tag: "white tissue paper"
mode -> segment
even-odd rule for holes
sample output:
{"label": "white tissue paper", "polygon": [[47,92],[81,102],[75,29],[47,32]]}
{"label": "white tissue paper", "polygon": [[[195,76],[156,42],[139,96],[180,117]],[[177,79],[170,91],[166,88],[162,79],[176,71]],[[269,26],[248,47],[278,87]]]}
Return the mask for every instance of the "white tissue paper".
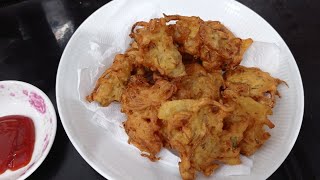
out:
{"label": "white tissue paper", "polygon": [[[112,16],[105,17],[106,24],[101,26],[103,28],[96,28],[88,29],[84,32],[90,34],[91,40],[88,44],[90,48],[89,53],[92,58],[87,60],[91,63],[80,65],[78,68],[78,89],[79,99],[85,107],[95,113],[91,120],[112,134],[114,138],[124,143],[127,143],[128,137],[123,128],[122,122],[126,120],[126,115],[120,112],[121,107],[119,103],[112,103],[107,107],[100,107],[96,102],[89,103],[84,99],[91,92],[95,85],[96,81],[100,76],[112,63],[115,55],[119,53],[123,53],[128,47],[131,40],[129,36],[130,31],[133,24],[138,21],[147,21],[152,18],[158,17],[162,17],[162,11],[153,4],[149,3],[138,4],[133,1],[115,1],[117,8],[113,9]],[[277,77],[280,55],[280,50],[277,45],[271,43],[259,42],[254,42],[245,54],[241,64],[248,67],[258,67],[264,71],[269,72],[272,76]],[[233,166],[227,165],[223,165],[215,172],[214,176],[246,175],[250,174],[253,163],[252,157],[241,156],[242,164]],[[168,150],[164,149],[159,153],[160,161],[169,165],[178,166],[179,158]]]}

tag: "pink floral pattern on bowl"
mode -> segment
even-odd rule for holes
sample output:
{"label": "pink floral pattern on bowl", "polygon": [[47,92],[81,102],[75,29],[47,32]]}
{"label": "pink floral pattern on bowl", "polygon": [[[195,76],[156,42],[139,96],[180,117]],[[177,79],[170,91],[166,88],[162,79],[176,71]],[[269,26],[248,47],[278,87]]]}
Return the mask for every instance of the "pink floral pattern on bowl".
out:
{"label": "pink floral pattern on bowl", "polygon": [[29,100],[30,104],[38,111],[43,114],[46,112],[46,104],[44,103],[44,99],[39,95],[33,92],[31,92],[29,96],[30,99]]}
{"label": "pink floral pattern on bowl", "polygon": [[24,90],[22,91],[24,95],[28,96],[28,91],[26,90]]}

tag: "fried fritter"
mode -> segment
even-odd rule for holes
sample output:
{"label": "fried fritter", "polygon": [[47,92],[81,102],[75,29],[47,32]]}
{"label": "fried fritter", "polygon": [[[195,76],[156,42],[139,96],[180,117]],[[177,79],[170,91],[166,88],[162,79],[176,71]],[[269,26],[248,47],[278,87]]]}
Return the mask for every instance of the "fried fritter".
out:
{"label": "fried fritter", "polygon": [[182,52],[190,54],[194,56],[198,56],[202,45],[202,40],[199,34],[199,31],[200,27],[204,22],[203,20],[198,17],[194,16],[189,17],[185,16],[173,15],[164,15],[167,22],[174,20],[177,20],[175,25],[174,24],[169,25],[169,27],[175,43],[179,44],[179,51]]}
{"label": "fried fritter", "polygon": [[278,85],[284,81],[271,77],[268,73],[264,72],[257,68],[250,68],[239,66],[236,69],[225,72],[226,86],[227,88],[224,92],[224,94],[232,98],[236,105],[235,111],[233,113],[233,117],[231,118],[233,121],[237,121],[245,119],[249,120],[248,123],[248,127],[244,133],[244,138],[240,143],[241,153],[247,156],[251,155],[255,152],[270,138],[270,134],[264,130],[264,126],[266,125],[270,128],[274,128],[274,124],[268,119],[268,115],[272,115],[272,108],[275,103],[275,95],[279,95],[277,88]]}
{"label": "fried fritter", "polygon": [[[205,109],[206,107],[198,113],[204,113],[202,117],[205,119],[206,125],[209,131],[202,141],[195,149],[192,160],[195,168],[202,173],[207,176],[211,175],[215,169],[219,167],[219,164],[223,163],[233,165],[240,164],[240,147],[239,143],[243,138],[243,132],[247,129],[248,123],[246,120],[242,121],[229,123],[227,127],[226,126],[225,121],[232,111],[232,108],[228,108],[223,110],[216,107],[211,107],[211,111]],[[214,112],[210,113],[207,112]]]}
{"label": "fried fritter", "polygon": [[170,147],[178,151],[181,161],[179,164],[180,173],[183,179],[194,179],[196,170],[203,172],[207,175],[211,174],[216,167],[220,166],[213,161],[220,155],[219,137],[222,132],[223,124],[223,119],[229,110],[225,107],[217,102],[207,98],[203,98],[196,100],[189,99],[169,101],[162,104],[159,110],[158,118],[162,120],[163,126],[162,134],[169,143]]}
{"label": "fried fritter", "polygon": [[239,164],[241,163],[240,158],[240,152],[241,148],[240,147],[240,143],[243,139],[244,138],[243,134],[246,129],[247,129],[249,121],[247,120],[241,120],[243,121],[234,122],[230,122],[228,123],[224,122],[224,129],[222,134],[220,137],[220,148],[221,154],[219,158],[216,159],[219,161],[227,164],[234,165]]}
{"label": "fried fritter", "polygon": [[228,121],[232,123],[246,120],[248,124],[247,128],[244,132],[243,139],[239,144],[241,151],[241,153],[247,156],[251,155],[259,148],[263,145],[266,140],[270,137],[269,133],[265,131],[264,126],[266,125],[270,128],[274,128],[274,124],[268,119],[268,115],[272,115],[272,109],[268,106],[260,103],[249,97],[240,96],[235,92],[231,90],[224,90],[224,98],[228,99],[229,104],[233,104],[234,110]]}
{"label": "fried fritter", "polygon": [[274,78],[257,68],[247,68],[239,65],[246,50],[252,43],[252,39],[239,39],[219,21],[205,21],[195,16],[164,15],[164,18],[152,19],[148,22],[138,22],[133,25],[130,36],[134,40],[126,52],[116,56],[113,64],[99,79],[93,92],[87,97],[87,101],[97,101],[102,106],[107,106],[113,101],[120,101],[122,106],[121,111],[127,115],[127,119],[124,123],[124,128],[129,138],[129,142],[136,146],[142,153],[141,155],[147,157],[152,161],[158,160],[157,155],[162,147],[170,148],[176,150],[179,154],[181,161],[179,165],[180,174],[184,180],[194,179],[197,172],[200,172],[207,176],[211,175],[221,164],[240,165],[240,154],[251,155],[259,149],[268,139],[271,135],[264,129],[267,125],[271,129],[275,126],[268,118],[272,113],[276,95],[280,96],[276,86],[285,81]]}
{"label": "fried fritter", "polygon": [[197,63],[192,63],[194,64],[187,64],[186,67],[187,76],[182,77],[175,80],[174,81],[177,85],[178,90],[176,94],[174,95],[173,99],[191,99],[208,98],[219,101],[220,97],[220,88],[223,87],[224,81],[223,83],[223,78],[220,71],[208,73],[206,71],[201,65]]}
{"label": "fried fritter", "polygon": [[253,41],[250,39],[244,39],[236,38],[224,25],[217,21],[206,21],[201,27],[199,32],[204,44],[202,49],[200,51],[200,57],[203,62],[204,68],[209,69],[232,69],[240,64],[245,51],[251,45]]}
{"label": "fried fritter", "polygon": [[165,15],[165,18],[168,22],[173,20],[177,21],[175,25],[170,25],[170,28],[173,33],[174,41],[180,46],[179,50],[182,52],[188,53],[196,57],[200,57],[204,68],[209,71],[222,69],[223,70],[233,68],[239,65],[246,50],[252,43],[252,39],[245,39],[243,40],[234,36],[232,32],[228,30],[225,26],[218,21],[204,21],[197,17],[193,16],[191,17],[175,15]]}
{"label": "fried fritter", "polygon": [[[182,57],[176,46],[174,45],[172,37],[169,35],[168,31],[169,31],[164,18],[158,19],[153,19],[148,22],[138,22],[133,26],[132,31],[130,35],[137,43],[139,50],[143,56],[143,58],[139,63],[149,68],[153,71],[157,71],[164,75],[171,77],[179,77],[185,75],[185,70],[184,66],[182,62]],[[135,27],[140,27],[134,32]]]}
{"label": "fried fritter", "polygon": [[115,58],[113,63],[112,66],[105,71],[98,80],[95,87],[93,91],[90,95],[87,96],[87,100],[90,102],[94,101],[98,102],[101,106],[107,106],[113,101],[120,101],[120,100],[122,93],[126,87],[127,82],[131,74],[132,68],[133,70],[132,63],[126,55],[122,54],[118,54]]}
{"label": "fried fritter", "polygon": [[148,84],[146,79],[140,76],[133,76],[128,84],[126,89],[123,94],[121,100],[122,108],[122,112],[127,113],[128,119],[124,123],[125,130],[129,137],[129,143],[133,144],[143,152],[148,154],[142,154],[153,161],[157,160],[156,155],[160,150],[163,146],[162,140],[159,135],[160,125],[157,118],[158,110],[161,104],[169,99],[176,90],[176,87],[171,83],[167,81],[163,80],[156,81],[154,85]]}
{"label": "fried fritter", "polygon": [[201,172],[205,175],[208,176],[212,174],[216,168],[218,168],[220,163],[219,161],[226,155],[224,141],[221,136],[226,132],[223,129],[223,123],[224,119],[228,114],[232,110],[225,107],[221,109],[223,106],[218,107],[214,105],[212,106],[206,106],[199,110],[198,114],[198,118],[202,120],[205,125],[207,129],[205,137],[203,137],[201,142],[194,148],[194,152],[192,153],[191,160],[192,164],[196,170]]}
{"label": "fried fritter", "polygon": [[226,71],[225,76],[225,80],[227,89],[233,90],[243,96],[247,96],[252,98],[260,103],[264,104],[268,106],[273,107],[275,102],[276,95],[280,96],[277,88],[278,85],[285,82],[279,79],[271,77],[269,73],[264,72],[257,68],[250,68],[242,66],[238,66],[236,69],[232,70]]}

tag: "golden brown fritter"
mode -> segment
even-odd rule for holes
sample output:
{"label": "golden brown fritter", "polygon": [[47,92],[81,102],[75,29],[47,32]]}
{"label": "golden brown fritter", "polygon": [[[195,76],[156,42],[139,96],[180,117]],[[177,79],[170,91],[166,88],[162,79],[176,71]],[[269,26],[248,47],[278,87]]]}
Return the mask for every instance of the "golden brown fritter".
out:
{"label": "golden brown fritter", "polygon": [[268,139],[271,135],[264,129],[267,125],[271,129],[275,126],[267,117],[272,114],[272,109],[275,104],[275,96],[279,95],[277,87],[282,81],[273,77],[257,68],[247,68],[239,65],[246,50],[252,43],[252,39],[239,39],[219,21],[205,21],[195,16],[164,15],[166,17],[153,19],[148,22],[138,22],[133,25],[131,36],[134,40],[126,52],[116,56],[113,64],[99,79],[93,92],[87,97],[87,101],[97,101],[103,106],[107,106],[113,101],[121,101],[122,110],[127,116],[124,126],[126,132],[129,137],[129,142],[136,146],[142,153],[152,161],[158,160],[157,153],[164,147],[176,150],[179,154],[181,161],[179,165],[180,174],[184,180],[195,179],[196,173],[200,172],[207,176],[211,175],[221,164],[240,165],[240,154],[251,155],[259,149]]}
{"label": "golden brown fritter", "polygon": [[194,56],[198,56],[200,50],[202,45],[202,39],[200,38],[199,31],[200,27],[204,22],[203,20],[198,17],[194,16],[189,17],[185,16],[173,15],[168,15],[170,16],[165,15],[165,18],[167,22],[174,20],[176,20],[176,24],[169,25],[169,27],[175,43],[179,45],[179,51],[182,52],[190,54]]}
{"label": "golden brown fritter", "polygon": [[243,140],[239,144],[241,153],[247,156],[251,155],[259,148],[263,145],[266,140],[270,137],[269,133],[265,131],[264,126],[265,124],[270,128],[274,128],[274,124],[268,119],[268,115],[272,115],[272,109],[268,106],[260,103],[256,101],[250,97],[240,96],[235,92],[231,90],[225,90],[223,94],[225,99],[227,99],[228,103],[234,105],[234,110],[231,115],[228,119],[229,123],[244,121],[247,121],[248,125],[247,129],[244,131]]}
{"label": "golden brown fritter", "polygon": [[98,102],[101,106],[107,106],[113,101],[120,101],[120,100],[122,93],[126,87],[127,82],[131,74],[132,68],[132,63],[126,55],[122,54],[119,54],[115,57],[113,65],[105,71],[98,80],[95,87],[93,91],[90,95],[87,96],[87,100],[90,102],[94,101]]}
{"label": "golden brown fritter", "polygon": [[203,66],[208,70],[213,69],[232,69],[239,65],[247,48],[254,42],[250,39],[244,39],[236,38],[224,25],[217,21],[206,21],[200,28],[199,32],[203,42],[203,47],[200,51],[200,58],[203,62]]}
{"label": "golden brown fritter", "polygon": [[85,98],[90,102],[94,101],[98,102],[102,106],[107,106],[113,101],[120,101],[123,92],[125,88],[133,70],[138,71],[142,74],[141,71],[143,68],[137,62],[143,58],[137,47],[137,43],[133,42],[124,54],[119,54],[115,56],[113,64],[108,68],[106,70],[100,77],[97,81],[94,89],[91,94]]}
{"label": "golden brown fritter", "polygon": [[163,145],[161,138],[159,135],[160,125],[157,118],[158,110],[161,104],[170,98],[177,88],[171,83],[167,81],[163,80],[156,81],[154,85],[148,84],[146,79],[140,76],[133,76],[128,84],[126,89],[123,94],[121,100],[122,108],[122,112],[127,113],[128,119],[124,123],[125,130],[129,137],[129,143],[133,144],[137,147],[143,152],[148,153],[144,155],[150,158],[149,159],[153,161],[157,160],[156,155],[159,152]]}
{"label": "golden brown fritter", "polygon": [[223,126],[223,119],[226,115],[230,110],[217,102],[207,98],[200,98],[202,99],[194,100],[189,99],[169,101],[162,104],[159,110],[158,118],[162,120],[163,126],[162,134],[167,140],[171,148],[177,150],[181,159],[179,165],[180,173],[183,179],[194,179],[196,170],[204,172],[204,173],[209,176],[218,165],[213,161],[220,155],[219,136],[221,135]]}
{"label": "golden brown fritter", "polygon": [[[139,50],[143,56],[143,60],[139,62],[153,71],[157,71],[164,75],[171,77],[179,77],[185,75],[185,70],[184,66],[182,62],[182,57],[176,46],[173,43],[173,39],[169,34],[165,19],[161,18],[159,19],[153,19],[148,22],[138,22],[133,26],[132,31],[130,35],[137,43]],[[137,29],[133,32],[136,27],[142,27]]]}
{"label": "golden brown fritter", "polygon": [[177,24],[170,25],[170,29],[173,35],[175,43],[179,44],[179,51],[190,54],[201,59],[204,68],[209,71],[216,70],[223,70],[233,68],[239,65],[246,50],[252,43],[252,39],[244,39],[236,38],[231,31],[230,31],[222,24],[218,21],[202,21],[199,17],[191,16],[191,17],[175,15],[169,15],[171,16],[164,15],[167,22],[175,20]]}
{"label": "golden brown fritter", "polygon": [[216,159],[217,161],[232,165],[240,164],[241,163],[240,158],[240,143],[244,137],[243,136],[244,131],[246,130],[248,126],[248,121],[246,120],[242,120],[244,121],[234,122],[229,122],[228,125],[224,121],[224,129],[222,134],[220,137],[220,147],[221,155]]}
{"label": "golden brown fritter", "polygon": [[215,100],[219,100],[220,98],[220,88],[223,87],[223,78],[220,71],[215,72],[207,73],[205,69],[199,64],[197,63],[192,63],[194,64],[190,64],[186,65],[186,68],[187,76],[182,77],[175,80],[173,81],[176,83],[178,91],[177,92],[174,96],[173,99],[190,99],[209,98]]}
{"label": "golden brown fritter", "polygon": [[242,66],[238,66],[235,70],[229,70],[225,73],[225,77],[227,89],[233,90],[243,96],[248,96],[259,102],[268,106],[273,107],[275,102],[276,95],[280,96],[277,88],[278,85],[285,82],[279,79],[271,77],[269,73],[264,72],[257,68],[250,68]]}
{"label": "golden brown fritter", "polygon": [[[233,113],[233,117],[231,118],[234,122],[243,119],[249,120],[247,129],[244,133],[244,139],[240,143],[241,153],[247,155],[251,155],[259,148],[263,145],[266,140],[270,137],[269,133],[265,131],[264,126],[265,124],[270,128],[274,127],[273,123],[269,120],[267,116],[272,114],[272,108],[274,104],[275,99],[275,95],[278,94],[277,89],[278,84],[283,81],[273,78],[268,74],[256,68],[248,68],[240,66],[233,70],[228,71],[225,75],[226,81],[226,85],[227,89],[223,93],[232,98],[236,105],[235,111]],[[270,93],[272,95],[270,97],[266,96],[266,93]]]}

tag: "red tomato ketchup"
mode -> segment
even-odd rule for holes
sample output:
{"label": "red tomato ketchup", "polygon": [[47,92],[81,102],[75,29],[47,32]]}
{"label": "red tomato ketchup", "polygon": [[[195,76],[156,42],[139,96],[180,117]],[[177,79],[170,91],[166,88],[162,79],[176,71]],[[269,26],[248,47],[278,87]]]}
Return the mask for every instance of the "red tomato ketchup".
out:
{"label": "red tomato ketchup", "polygon": [[16,115],[11,115],[9,116],[0,117],[0,174],[4,173],[8,169],[12,170],[16,170],[25,166],[30,162],[32,155],[34,147],[35,139],[35,130],[34,125],[32,119],[24,116]]}

